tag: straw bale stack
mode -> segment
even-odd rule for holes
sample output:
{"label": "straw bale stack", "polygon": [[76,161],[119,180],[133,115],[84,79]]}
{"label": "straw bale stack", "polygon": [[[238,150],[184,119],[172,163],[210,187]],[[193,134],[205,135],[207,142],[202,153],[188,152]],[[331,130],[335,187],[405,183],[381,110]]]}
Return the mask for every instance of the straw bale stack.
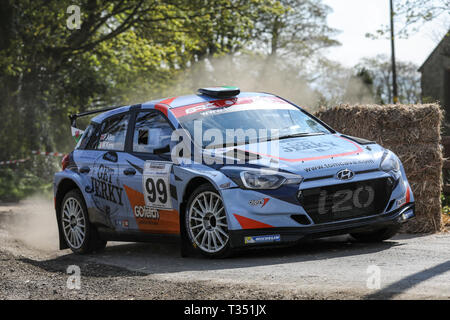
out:
{"label": "straw bale stack", "polygon": [[327,109],[321,108],[315,115],[336,130],[342,133],[375,141],[384,147],[391,150],[398,155],[403,164],[416,201],[416,219],[405,224],[401,231],[413,233],[434,232],[442,231],[443,225],[441,210],[442,168],[443,162],[442,149],[440,143],[440,132],[443,115],[441,108],[437,104],[414,105],[374,105],[342,105]]}

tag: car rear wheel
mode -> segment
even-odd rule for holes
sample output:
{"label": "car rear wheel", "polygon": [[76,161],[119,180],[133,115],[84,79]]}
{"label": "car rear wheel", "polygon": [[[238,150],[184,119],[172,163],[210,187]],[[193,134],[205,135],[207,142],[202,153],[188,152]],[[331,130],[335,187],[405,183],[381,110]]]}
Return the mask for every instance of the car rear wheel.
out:
{"label": "car rear wheel", "polygon": [[213,258],[222,258],[228,256],[231,252],[226,213],[222,198],[218,192],[209,184],[204,184],[197,188],[190,197],[188,203],[185,218],[185,225],[187,234],[192,246],[203,255]]}
{"label": "car rear wheel", "polygon": [[100,251],[104,249],[107,242],[98,238],[97,231],[94,226],[90,224],[88,217],[87,208],[82,195],[79,190],[70,190],[65,196],[62,202],[60,217],[60,223],[64,238],[67,244],[73,252],[81,254],[90,253],[94,251]]}
{"label": "car rear wheel", "polygon": [[400,225],[395,226],[387,227],[378,230],[369,232],[351,233],[350,235],[357,240],[361,242],[380,242],[391,238],[398,233],[399,229],[400,229]]}

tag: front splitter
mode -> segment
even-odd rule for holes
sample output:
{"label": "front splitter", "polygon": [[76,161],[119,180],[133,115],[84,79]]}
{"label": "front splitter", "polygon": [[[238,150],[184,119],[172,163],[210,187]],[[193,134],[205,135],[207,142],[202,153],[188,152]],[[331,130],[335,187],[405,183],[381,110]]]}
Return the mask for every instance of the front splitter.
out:
{"label": "front splitter", "polygon": [[400,208],[380,215],[330,223],[300,227],[275,228],[251,229],[229,230],[231,246],[235,248],[240,247],[248,247],[274,245],[299,242],[303,240],[359,232],[372,231],[386,227],[398,225],[403,223],[415,217],[415,203],[408,203]]}

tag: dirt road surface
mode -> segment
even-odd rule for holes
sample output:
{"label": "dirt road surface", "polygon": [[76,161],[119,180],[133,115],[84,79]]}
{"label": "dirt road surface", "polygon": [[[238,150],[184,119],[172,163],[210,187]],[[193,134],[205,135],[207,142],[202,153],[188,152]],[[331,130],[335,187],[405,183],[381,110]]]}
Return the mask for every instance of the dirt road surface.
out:
{"label": "dirt road surface", "polygon": [[[243,252],[230,259],[210,260],[198,257],[180,258],[178,244],[109,243],[104,252],[85,256],[74,255],[69,250],[57,251],[57,233],[51,201],[34,198],[20,204],[0,206],[0,299],[445,299],[450,300],[450,232],[431,235],[400,235],[389,241],[377,244],[363,244],[354,242],[347,236],[334,237],[301,244],[294,247]],[[68,266],[78,266],[81,274],[79,290],[69,284],[73,274],[67,272]]]}

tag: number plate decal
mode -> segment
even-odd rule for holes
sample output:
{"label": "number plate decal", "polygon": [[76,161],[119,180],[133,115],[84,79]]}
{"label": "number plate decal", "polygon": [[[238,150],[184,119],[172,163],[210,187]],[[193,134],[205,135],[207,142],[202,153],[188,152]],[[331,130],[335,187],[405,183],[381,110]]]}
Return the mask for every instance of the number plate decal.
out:
{"label": "number plate decal", "polygon": [[143,175],[143,187],[146,206],[159,209],[172,209],[172,201],[170,195],[170,176],[172,164],[173,163],[161,161],[146,161],[145,163]]}

